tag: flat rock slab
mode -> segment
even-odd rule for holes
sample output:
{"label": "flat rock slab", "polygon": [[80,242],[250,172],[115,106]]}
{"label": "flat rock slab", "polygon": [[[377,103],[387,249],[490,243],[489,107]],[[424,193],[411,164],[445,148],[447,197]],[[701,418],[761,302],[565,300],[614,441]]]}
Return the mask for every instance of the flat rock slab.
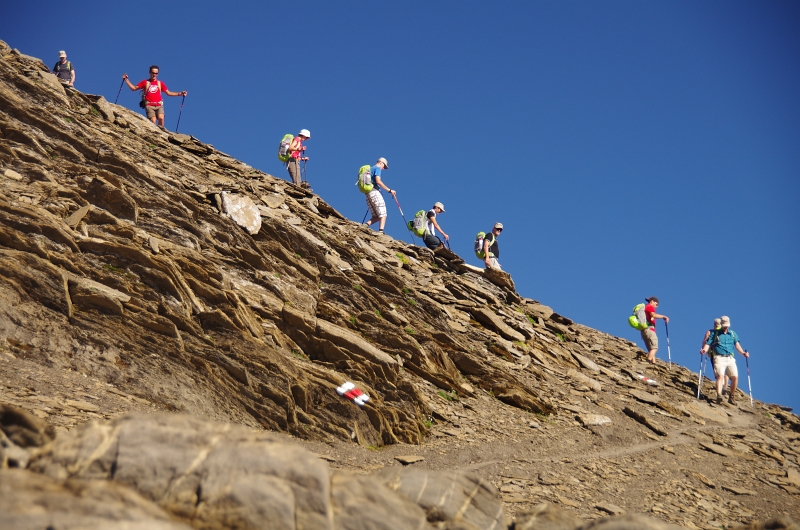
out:
{"label": "flat rock slab", "polygon": [[67,405],[79,410],[87,411],[92,412],[97,412],[101,409],[98,405],[84,401],[74,400],[69,399],[64,401],[65,405]]}
{"label": "flat rock slab", "polygon": [[638,400],[646,403],[654,405],[658,404],[661,400],[658,396],[641,390],[633,389],[629,391],[629,394]]}
{"label": "flat rock slab", "polygon": [[699,417],[705,420],[720,423],[729,424],[729,417],[724,412],[713,409],[706,404],[701,402],[693,401],[683,405],[684,409],[691,414]]}
{"label": "flat rock slab", "polygon": [[227,214],[233,221],[246,230],[250,235],[254,235],[258,233],[261,227],[262,222],[260,213],[254,202],[249,197],[242,195],[237,195],[222,191],[221,195],[223,212]]}
{"label": "flat rock slab", "polygon": [[792,485],[796,487],[800,487],[800,474],[796,469],[788,468],[787,471],[787,481]]}
{"label": "flat rock slab", "polygon": [[582,367],[593,372],[600,372],[600,367],[593,361],[584,356],[574,352],[571,352],[572,356],[580,363]]}
{"label": "flat rock slab", "polygon": [[722,486],[722,489],[728,491],[737,495],[756,495],[756,492],[751,490],[734,486]]}
{"label": "flat rock slab", "polygon": [[644,414],[626,406],[623,408],[623,412],[630,417],[641,423],[652,430],[656,433],[660,435],[665,436],[669,433],[659,424],[655,421],[644,415]]}
{"label": "flat rock slab", "polygon": [[737,454],[732,450],[720,445],[701,441],[700,446],[709,451],[718,455],[728,457],[733,457]]}
{"label": "flat rock slab", "polygon": [[595,414],[578,414],[578,421],[585,426],[600,426],[613,423],[609,417],[603,415]]}
{"label": "flat rock slab", "polygon": [[626,513],[624,509],[623,509],[618,506],[611,503],[597,503],[594,507],[599,510],[606,512],[612,515],[621,515]]}
{"label": "flat rock slab", "polygon": [[479,307],[469,309],[473,317],[479,322],[485,326],[497,332],[506,339],[513,341],[524,342],[525,338],[522,334],[509,326],[504,322],[502,318],[490,310]]}
{"label": "flat rock slab", "polygon": [[408,465],[423,461],[426,459],[422,456],[412,455],[398,455],[393,458],[404,465]]}

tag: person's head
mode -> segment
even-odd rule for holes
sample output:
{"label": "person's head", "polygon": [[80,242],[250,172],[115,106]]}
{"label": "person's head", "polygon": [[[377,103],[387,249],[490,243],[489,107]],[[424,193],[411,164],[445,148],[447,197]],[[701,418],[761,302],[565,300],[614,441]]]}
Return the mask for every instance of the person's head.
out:
{"label": "person's head", "polygon": [[66,52],[62,50],[63,51],[59,51],[59,57],[61,62],[65,62],[67,58],[67,56]]}
{"label": "person's head", "polygon": [[714,329],[719,329],[721,326],[721,319],[719,318],[715,318],[714,321]]}
{"label": "person's head", "polygon": [[386,158],[382,157],[380,157],[377,162],[376,165],[378,165],[382,167],[382,169],[388,169],[388,162]]}
{"label": "person's head", "polygon": [[724,330],[730,327],[730,318],[727,316],[723,316],[720,318],[722,330],[723,329]]}
{"label": "person's head", "polygon": [[443,204],[444,203],[438,202],[436,202],[433,206],[434,211],[436,211],[436,213],[444,213],[445,211]]}
{"label": "person's head", "polygon": [[154,79],[158,74],[160,70],[158,66],[156,65],[151,65],[149,69],[149,73],[151,78]]}
{"label": "person's head", "polygon": [[298,134],[298,136],[302,138],[303,141],[310,139],[310,131],[306,129],[302,129]]}
{"label": "person's head", "polygon": [[654,307],[657,307],[659,304],[659,300],[657,297],[653,296],[645,299],[646,301],[647,302]]}
{"label": "person's head", "polygon": [[495,236],[499,235],[503,230],[503,224],[499,222],[498,222],[494,224],[492,232]]}

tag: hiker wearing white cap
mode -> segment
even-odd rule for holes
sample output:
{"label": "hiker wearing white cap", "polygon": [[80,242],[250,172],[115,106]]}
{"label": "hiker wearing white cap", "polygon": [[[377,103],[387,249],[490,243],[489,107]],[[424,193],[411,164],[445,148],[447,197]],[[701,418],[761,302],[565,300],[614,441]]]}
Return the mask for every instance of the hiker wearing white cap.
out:
{"label": "hiker wearing white cap", "polygon": [[376,222],[380,221],[378,233],[383,234],[387,215],[387,211],[384,200],[380,191],[381,188],[389,192],[396,199],[396,191],[389,188],[381,179],[381,171],[388,169],[388,163],[386,158],[381,157],[370,170],[370,173],[374,187],[370,192],[366,194],[366,201],[372,218],[363,225],[368,227]]}
{"label": "hiker wearing white cap", "polygon": [[487,268],[501,269],[501,266],[498,260],[499,258],[499,246],[497,240],[497,238],[503,230],[503,224],[497,221],[494,225],[490,233],[486,234],[483,240],[483,250],[485,267]]}
{"label": "hiker wearing white cap", "polygon": [[301,161],[307,161],[308,157],[302,156],[307,148],[302,143],[310,138],[310,132],[306,129],[302,129],[292,141],[288,149],[290,154],[290,157],[287,163],[287,169],[291,178],[293,183],[298,186],[302,185],[301,173],[299,163]]}
{"label": "hiker wearing white cap", "polygon": [[437,213],[445,213],[444,205],[440,202],[436,202],[433,206],[433,208],[426,213],[427,220],[423,237],[423,241],[428,248],[434,251],[445,246],[443,243],[436,235],[436,228],[440,231],[445,239],[445,240],[449,240],[449,236],[445,233],[436,220]]}
{"label": "hiker wearing white cap", "polygon": [[63,84],[69,86],[74,86],[76,75],[75,70],[71,62],[67,60],[67,54],[63,50],[59,52],[59,60],[53,68],[52,73],[56,75],[59,81]]}
{"label": "hiker wearing white cap", "polygon": [[[721,329],[721,318],[715,318],[713,322],[714,323],[713,327],[705,332],[704,338],[701,347],[705,345],[710,336]],[[728,377],[726,374],[724,377],[723,389],[728,387]],[[708,355],[712,362],[713,367],[713,351],[709,351]]]}
{"label": "hiker wearing white cap", "polygon": [[743,350],[736,333],[730,329],[730,319],[726,316],[721,316],[721,329],[715,331],[709,336],[700,352],[705,355],[712,348],[714,352],[714,371],[716,379],[717,403],[722,403],[723,388],[725,375],[729,376],[731,385],[728,403],[735,406],[735,393],[738,381],[738,372],[734,356],[736,350],[748,359],[749,353]]}
{"label": "hiker wearing white cap", "polygon": [[133,85],[130,81],[127,74],[123,74],[122,78],[132,91],[142,90],[142,99],[140,103],[140,107],[144,108],[147,118],[153,123],[164,129],[164,107],[163,103],[162,92],[169,96],[185,96],[189,93],[186,91],[173,92],[169,91],[166,85],[163,81],[156,79],[161,69],[156,65],[151,65],[149,69],[149,79],[140,81],[137,85]]}

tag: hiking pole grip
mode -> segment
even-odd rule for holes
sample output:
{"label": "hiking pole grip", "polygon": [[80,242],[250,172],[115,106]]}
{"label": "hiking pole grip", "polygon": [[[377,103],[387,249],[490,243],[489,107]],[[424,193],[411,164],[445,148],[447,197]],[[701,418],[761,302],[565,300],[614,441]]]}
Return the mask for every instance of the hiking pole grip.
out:
{"label": "hiking pole grip", "polygon": [[180,124],[180,119],[182,114],[182,110],[184,105],[186,95],[183,95],[182,97],[182,101],[180,109],[179,116],[176,126],[176,133],[178,132],[179,122]]}
{"label": "hiking pole grip", "polygon": [[120,85],[117,96],[114,103],[117,104],[118,99],[120,95],[121,91],[125,81],[124,77]]}

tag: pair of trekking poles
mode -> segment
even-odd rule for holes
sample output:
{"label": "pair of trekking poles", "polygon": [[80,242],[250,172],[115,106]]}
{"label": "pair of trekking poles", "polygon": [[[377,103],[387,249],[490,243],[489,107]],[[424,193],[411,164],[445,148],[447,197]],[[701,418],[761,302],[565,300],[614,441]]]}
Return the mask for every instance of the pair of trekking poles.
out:
{"label": "pair of trekking poles", "polygon": [[[708,356],[701,353],[700,366],[700,370],[697,388],[697,398],[699,401],[701,394],[701,388],[702,382],[706,372],[706,368]],[[747,370],[748,388],[750,400],[751,408],[754,405],[752,391],[750,370],[749,367],[749,357],[745,357]],[[749,354],[747,350],[744,351]]]}
{"label": "pair of trekking poles", "polygon": [[[399,202],[394,194],[393,197],[399,210],[405,226],[411,236],[413,241],[416,246],[417,244],[416,239],[407,222]],[[370,212],[369,207],[361,223],[362,225],[365,223],[366,219]],[[446,248],[450,249],[449,242],[445,239]]]}
{"label": "pair of trekking poles", "polygon": [[[186,96],[184,95],[182,97],[181,108],[180,106],[179,117],[176,126],[175,132],[177,133],[183,109]],[[119,88],[117,96],[115,100],[114,104],[117,104],[118,100],[119,97],[125,81],[125,79],[123,79]]]}

